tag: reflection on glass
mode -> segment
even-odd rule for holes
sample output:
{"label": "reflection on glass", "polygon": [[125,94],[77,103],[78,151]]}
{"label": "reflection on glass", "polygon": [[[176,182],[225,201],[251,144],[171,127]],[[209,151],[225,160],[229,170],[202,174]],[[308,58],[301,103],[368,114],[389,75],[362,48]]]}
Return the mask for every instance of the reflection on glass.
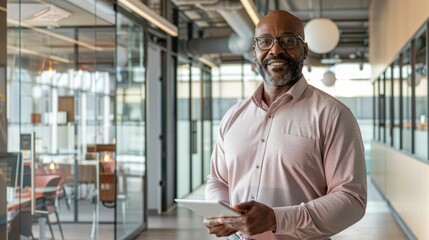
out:
{"label": "reflection on glass", "polygon": [[185,63],[179,63],[177,69],[177,116],[178,120],[177,127],[177,168],[176,172],[177,180],[176,186],[177,190],[177,197],[182,198],[191,192],[190,181],[190,165],[191,161],[190,144],[191,139],[190,134],[190,99],[190,65]]}
{"label": "reflection on glass", "polygon": [[402,70],[402,77],[404,80],[402,83],[403,108],[403,139],[402,137],[403,150],[411,153],[412,149],[412,145],[411,120],[412,119],[411,114],[412,105],[411,98],[411,70],[412,72],[411,63],[411,49],[409,45],[403,53]]}
{"label": "reflection on glass", "polygon": [[116,102],[116,129],[117,135],[116,148],[116,160],[117,186],[116,197],[117,201],[116,210],[117,222],[116,226],[117,238],[122,239],[139,228],[145,227],[145,193],[144,191],[146,175],[145,163],[146,159],[145,139],[146,131],[146,97],[145,92],[146,84],[144,59],[145,55],[144,48],[144,36],[143,27],[123,15],[118,13],[117,32],[117,54],[116,59],[117,63]]}
{"label": "reflection on glass", "polygon": [[415,155],[421,159],[428,160],[428,129],[427,125],[428,121],[428,106],[427,104],[428,100],[427,83],[428,85],[427,72],[427,62],[426,62],[428,51],[427,53],[426,38],[426,32],[425,32],[416,38],[416,49],[415,54],[416,54],[415,77],[415,86],[416,100],[415,106],[416,110],[415,115],[416,122],[415,137]]}
{"label": "reflection on glass", "polygon": [[200,69],[200,66],[196,65],[191,67],[191,81],[192,95],[191,97],[192,101],[192,105],[191,112],[192,110],[191,133],[191,138],[192,160],[192,190],[194,190],[198,187],[203,183],[203,168],[202,139],[202,94],[202,73]]}
{"label": "reflection on glass", "polygon": [[394,113],[393,120],[393,139],[392,139],[394,146],[396,149],[400,149],[400,139],[401,135],[400,128],[400,113],[401,115],[400,108],[400,64],[399,59],[396,59],[393,64],[392,66],[393,72],[392,76],[393,86],[393,115]]}
{"label": "reflection on glass", "polygon": [[389,66],[386,70],[384,74],[385,80],[385,131],[385,141],[387,145],[391,145],[392,143],[392,139],[391,130],[392,126],[391,119],[391,114],[392,94],[392,88],[391,67]]}
{"label": "reflection on glass", "polygon": [[211,83],[211,72],[204,68],[202,76],[203,78],[203,130],[202,148],[203,154],[202,152],[203,160],[203,181],[205,181],[205,177],[209,175],[210,165],[210,160],[212,149],[212,100],[211,102],[212,97],[211,92],[212,92]]}
{"label": "reflection on glass", "polygon": [[[76,233],[63,225],[71,222],[80,224],[81,238],[90,239],[96,232],[93,227],[97,225],[98,220],[113,226],[115,219],[114,208],[99,208],[97,199],[99,158],[88,157],[87,153],[90,145],[99,144],[112,144],[116,141],[114,124],[115,50],[116,39],[115,34],[115,13],[109,1],[100,0],[76,1],[63,1],[43,0],[18,1],[8,0],[7,5],[7,31],[8,69],[7,77],[8,99],[8,151],[20,151],[23,135],[35,132],[37,136],[35,146],[37,163],[35,169],[38,183],[53,176],[59,176],[58,191],[54,192],[58,199],[55,208],[58,214],[52,233],[58,239],[63,233],[66,239]],[[51,237],[49,232],[44,233],[36,227],[31,227],[31,220],[29,228],[35,238]],[[28,172],[30,157],[29,151],[22,151],[24,172]],[[115,238],[113,232],[100,233],[99,239],[111,239]],[[31,179],[25,178],[26,185],[31,184]],[[59,228],[60,223],[63,227],[61,232]],[[22,225],[22,229],[29,227]],[[28,232],[21,234],[27,236]]]}

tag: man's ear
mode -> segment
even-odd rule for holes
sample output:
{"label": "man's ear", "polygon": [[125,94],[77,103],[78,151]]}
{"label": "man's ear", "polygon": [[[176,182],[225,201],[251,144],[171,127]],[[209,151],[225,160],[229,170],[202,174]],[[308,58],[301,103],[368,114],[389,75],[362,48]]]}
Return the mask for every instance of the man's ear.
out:
{"label": "man's ear", "polygon": [[256,50],[255,45],[252,45],[252,54],[255,61],[256,61]]}
{"label": "man's ear", "polygon": [[308,55],[308,45],[306,42],[304,45],[304,59],[306,59]]}

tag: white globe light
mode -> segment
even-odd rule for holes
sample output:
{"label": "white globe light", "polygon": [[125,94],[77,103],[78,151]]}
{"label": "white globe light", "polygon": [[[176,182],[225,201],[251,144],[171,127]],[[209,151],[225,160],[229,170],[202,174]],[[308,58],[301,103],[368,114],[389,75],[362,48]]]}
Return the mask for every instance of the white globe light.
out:
{"label": "white globe light", "polygon": [[40,98],[42,94],[42,90],[40,86],[35,85],[32,90],[33,97],[38,99]]}
{"label": "white globe light", "polygon": [[326,73],[325,71],[322,81],[325,86],[330,86],[334,85],[335,81],[336,81],[336,77],[334,73],[331,71],[327,71]]}
{"label": "white globe light", "polygon": [[319,19],[314,19],[310,21],[306,24],[304,28],[305,34],[305,39],[308,44],[309,49],[313,52],[319,54],[327,53],[332,51],[337,45],[339,41],[340,36],[338,27],[332,20],[324,18],[317,18]]}
{"label": "white globe light", "polygon": [[[420,83],[422,78],[422,74],[421,74],[418,72],[416,72],[415,75],[415,86],[418,86]],[[406,78],[406,82],[408,86],[411,86],[411,74]]]}

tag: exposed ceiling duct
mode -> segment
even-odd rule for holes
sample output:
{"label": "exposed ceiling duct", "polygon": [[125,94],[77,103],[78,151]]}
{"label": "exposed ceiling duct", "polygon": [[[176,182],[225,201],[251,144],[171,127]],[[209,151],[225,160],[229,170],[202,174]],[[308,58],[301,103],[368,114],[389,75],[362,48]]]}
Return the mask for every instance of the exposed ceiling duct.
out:
{"label": "exposed ceiling duct", "polygon": [[[266,13],[275,10],[287,10],[289,11],[306,23],[315,18],[319,17],[328,18],[335,22],[340,31],[340,39],[335,49],[326,54],[319,54],[310,51],[307,59],[313,66],[320,65],[327,65],[326,60],[331,60],[354,63],[364,63],[368,62],[368,32],[369,18],[368,10],[371,0],[309,0],[305,1],[301,0],[250,0],[258,10],[260,14]],[[187,5],[180,5],[179,9],[185,13],[191,21],[201,29],[203,33],[203,37],[229,37],[233,31],[239,36],[245,39],[247,34],[253,37],[254,25],[245,11],[240,0],[232,0],[228,1],[224,0],[172,0],[181,4],[188,3]],[[218,62],[239,61],[243,55],[231,53],[219,54],[215,53],[210,56],[214,62]],[[229,9],[223,9],[221,8],[229,3]],[[250,49],[245,51],[252,53]],[[242,22],[249,20],[249,23]],[[235,7],[240,9],[233,9]]]}
{"label": "exposed ceiling duct", "polygon": [[243,54],[249,52],[251,48],[252,44],[252,38],[243,38],[234,33],[227,37],[220,37],[202,38],[192,39],[187,42],[186,47],[188,52],[194,55],[198,55],[218,53],[219,54],[224,53],[228,53]]}
{"label": "exposed ceiling duct", "polygon": [[170,0],[177,6],[187,5],[202,4],[212,4],[218,2],[218,0]]}
{"label": "exposed ceiling duct", "polygon": [[200,3],[196,4],[198,7],[205,11],[211,11],[224,10],[226,11],[239,10],[243,8],[242,3],[241,5],[240,1],[228,0],[230,1],[224,0],[218,0],[216,1],[208,4]]}
{"label": "exposed ceiling duct", "polygon": [[219,0],[214,3],[208,4],[199,3],[196,6],[206,12],[210,12],[217,11],[224,19],[235,33],[225,37],[199,38],[188,40],[186,47],[187,51],[195,55],[212,54],[233,53],[242,55],[247,59],[251,61],[248,57],[251,50],[254,27],[253,23],[248,16],[239,0],[230,1],[228,0]]}
{"label": "exposed ceiling duct", "polygon": [[233,30],[236,33],[241,37],[244,38],[253,38],[254,29],[254,25],[253,23],[248,16],[244,9],[229,11],[223,10],[217,10],[220,14],[225,20]]}

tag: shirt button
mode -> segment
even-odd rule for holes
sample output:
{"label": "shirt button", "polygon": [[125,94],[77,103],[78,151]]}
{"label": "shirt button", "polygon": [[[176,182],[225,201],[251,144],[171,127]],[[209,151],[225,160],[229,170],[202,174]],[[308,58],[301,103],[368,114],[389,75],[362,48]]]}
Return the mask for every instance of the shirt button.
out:
{"label": "shirt button", "polygon": [[269,115],[268,118],[272,118],[272,115]]}
{"label": "shirt button", "polygon": [[253,196],[251,196],[251,199],[254,200],[256,198]]}
{"label": "shirt button", "polygon": [[261,139],[261,142],[265,142],[265,140],[263,139]]}
{"label": "shirt button", "polygon": [[258,165],[256,165],[256,168],[259,169],[261,167]]}

